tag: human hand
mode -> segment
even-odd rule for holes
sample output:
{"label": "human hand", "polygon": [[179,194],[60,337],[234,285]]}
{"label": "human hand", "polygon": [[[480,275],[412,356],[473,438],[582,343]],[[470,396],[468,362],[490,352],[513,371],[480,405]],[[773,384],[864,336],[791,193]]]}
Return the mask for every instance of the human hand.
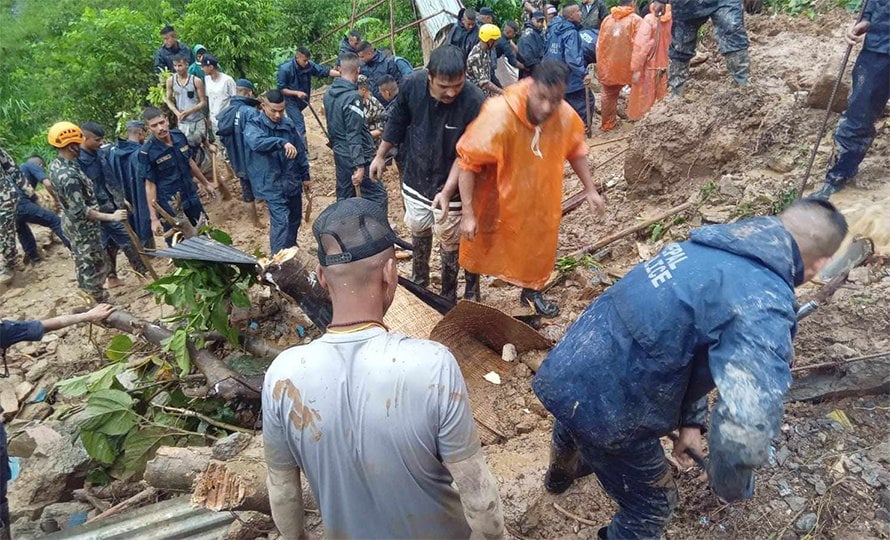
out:
{"label": "human hand", "polygon": [[870,25],[870,21],[862,21],[851,24],[845,33],[845,39],[849,45],[855,45],[863,42],[865,35],[868,31]]}
{"label": "human hand", "polygon": [[296,91],[296,96],[304,101],[308,99],[308,94],[304,92],[300,91]]}
{"label": "human hand", "polygon": [[652,5],[654,14],[660,17],[664,14],[665,8],[665,2],[653,1],[651,5]]}
{"label": "human hand", "polygon": [[98,322],[106,319],[110,314],[114,312],[117,308],[109,304],[102,303],[95,306],[91,309],[83,314],[84,321],[94,322]]}
{"label": "human hand", "polygon": [[288,142],[284,145],[284,149],[285,155],[288,159],[292,159],[296,158],[298,154],[298,150],[293,144]]}
{"label": "human hand", "polygon": [[156,235],[163,235],[163,227],[159,219],[156,217],[150,220],[152,233]]}
{"label": "human hand", "polygon": [[632,74],[632,84],[636,85],[637,83],[638,85],[641,77],[641,72],[637,71]]}
{"label": "human hand", "polygon": [[302,192],[308,196],[311,196],[311,192],[312,190],[313,184],[311,180],[304,180],[302,183]]}
{"label": "human hand", "polygon": [[472,212],[468,212],[464,208],[460,224],[462,235],[468,240],[472,241],[477,233],[477,221]]}
{"label": "human hand", "polygon": [[373,160],[370,165],[370,170],[369,175],[372,180],[378,180],[382,179],[382,176],[385,171],[386,167],[385,159],[381,157],[376,156]]}
{"label": "human hand", "polygon": [[218,148],[215,144],[211,143],[207,143],[207,148],[209,152],[214,154],[218,152]]}
{"label": "human hand", "polygon": [[128,214],[127,210],[121,209],[115,211],[112,215],[112,221],[121,222],[127,220]]}
{"label": "human hand", "polygon": [[591,189],[591,191],[587,193],[586,198],[589,205],[594,216],[601,215],[605,213],[605,205],[604,201],[602,197],[595,189]]}
{"label": "human hand", "polygon": [[444,192],[439,192],[433,199],[431,206],[433,212],[436,217],[436,222],[440,223],[444,222],[448,214],[450,198],[445,195]]}
{"label": "human hand", "polygon": [[680,429],[678,439],[674,442],[672,455],[679,465],[685,468],[689,468],[696,464],[692,457],[686,451],[687,449],[700,456],[704,456],[703,440],[700,428],[694,427],[686,427]]}
{"label": "human hand", "polygon": [[364,167],[359,167],[353,173],[351,178],[353,186],[358,186],[361,184],[364,177]]}

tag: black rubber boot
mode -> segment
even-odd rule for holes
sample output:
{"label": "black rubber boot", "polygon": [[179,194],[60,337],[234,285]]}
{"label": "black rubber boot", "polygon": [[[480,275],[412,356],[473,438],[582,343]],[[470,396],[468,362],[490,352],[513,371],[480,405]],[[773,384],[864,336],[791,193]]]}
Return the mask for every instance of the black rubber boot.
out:
{"label": "black rubber boot", "polygon": [[577,468],[580,457],[579,451],[575,450],[571,451],[561,450],[551,446],[550,459],[550,464],[545,475],[544,484],[547,491],[554,494],[560,494],[566,491],[573,483],[576,477],[575,472]]}
{"label": "black rubber boot", "polygon": [[433,236],[412,236],[413,250],[412,267],[413,271],[412,280],[415,284],[425,288],[429,287],[430,281],[430,264],[429,264],[432,248]]}
{"label": "black rubber boot", "polygon": [[682,89],[688,80],[690,75],[690,61],[685,62],[676,60],[671,60],[669,64],[668,75],[668,83],[671,94],[678,95],[682,92]]}
{"label": "black rubber boot", "polygon": [[458,255],[457,251],[450,252],[440,251],[441,259],[441,296],[456,304],[457,298],[457,292],[459,268]]}
{"label": "black rubber boot", "polygon": [[819,191],[816,192],[811,195],[814,199],[815,198],[823,200],[828,201],[831,196],[840,191],[843,187],[826,182]]}
{"label": "black rubber boot", "polygon": [[521,302],[528,304],[535,309],[538,314],[545,318],[555,318],[559,313],[559,308],[556,304],[545,299],[540,291],[524,288],[521,294]]}
{"label": "black rubber boot", "polygon": [[734,82],[738,85],[744,87],[749,84],[749,74],[750,62],[748,49],[744,49],[726,54],[725,59],[729,72]]}
{"label": "black rubber boot", "polygon": [[481,302],[481,293],[480,278],[479,274],[472,273],[465,270],[465,286],[464,299],[476,302]]}

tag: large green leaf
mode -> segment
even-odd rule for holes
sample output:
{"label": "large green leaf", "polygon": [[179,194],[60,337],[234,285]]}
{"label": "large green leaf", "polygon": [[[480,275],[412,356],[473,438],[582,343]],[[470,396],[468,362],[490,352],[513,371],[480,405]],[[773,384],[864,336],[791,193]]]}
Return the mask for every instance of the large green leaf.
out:
{"label": "large green leaf", "polygon": [[80,435],[85,448],[92,459],[100,463],[108,465],[112,464],[115,460],[117,456],[117,451],[108,436],[102,433],[93,431],[82,430]]}
{"label": "large green leaf", "polygon": [[122,465],[125,470],[132,472],[141,472],[145,467],[147,461],[153,457],[158,447],[165,444],[170,444],[174,441],[171,433],[163,428],[154,426],[133,431],[125,438],[123,445],[123,452]]}
{"label": "large green leaf", "polygon": [[182,328],[178,328],[174,332],[173,336],[164,342],[164,350],[173,353],[180,371],[180,376],[184,377],[190,372],[191,366],[188,348],[188,337],[186,329]]}
{"label": "large green leaf", "polygon": [[60,381],[55,385],[64,396],[73,397],[79,397],[87,393],[88,380],[91,374],[85,374],[87,375],[78,376]]}
{"label": "large green leaf", "polygon": [[127,357],[133,345],[133,341],[127,334],[118,334],[112,338],[105,352],[106,357],[113,362],[117,362]]}
{"label": "large green leaf", "polygon": [[137,418],[133,408],[133,399],[125,392],[114,389],[106,389],[97,391],[89,396],[85,409],[76,417],[82,431],[95,431],[109,435],[123,435],[129,432],[136,424]]}

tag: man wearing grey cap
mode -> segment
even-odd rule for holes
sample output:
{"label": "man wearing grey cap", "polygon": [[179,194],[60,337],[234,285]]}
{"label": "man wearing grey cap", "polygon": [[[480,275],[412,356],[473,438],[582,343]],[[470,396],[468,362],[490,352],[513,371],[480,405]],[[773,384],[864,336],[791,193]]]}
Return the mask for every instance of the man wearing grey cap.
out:
{"label": "man wearing grey cap", "polygon": [[408,247],[393,233],[382,206],[365,199],[351,197],[326,208],[312,225],[318,248],[318,281],[330,293],[334,316],[324,336],[307,345],[292,348],[279,355],[267,371],[263,389],[263,433],[269,496],[274,522],[285,539],[304,536],[301,476],[305,472],[320,509],[326,533],[334,538],[504,538],[504,521],[496,482],[485,462],[468,399],[466,385],[454,356],[443,345],[390,332],[382,321],[395,296],[398,278],[393,244]]}

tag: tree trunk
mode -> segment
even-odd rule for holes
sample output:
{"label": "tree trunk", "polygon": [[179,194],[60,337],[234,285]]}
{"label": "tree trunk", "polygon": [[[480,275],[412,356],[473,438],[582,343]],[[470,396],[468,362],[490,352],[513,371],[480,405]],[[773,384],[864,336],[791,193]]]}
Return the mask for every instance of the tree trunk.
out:
{"label": "tree trunk", "polygon": [[210,460],[208,467],[196,478],[192,500],[192,504],[216,511],[230,510],[245,511],[255,511],[271,514],[266,483],[266,468],[262,448],[253,447],[246,450],[231,460],[227,461]]}
{"label": "tree trunk", "polygon": [[191,491],[195,480],[211,461],[211,447],[172,447],[162,446],[157,451],[154,458],[147,462],[144,478],[146,483],[158,489],[180,491]]}
{"label": "tree trunk", "polygon": [[262,279],[297,302],[301,309],[318,328],[324,330],[331,321],[332,317],[332,307],[328,293],[319,283],[315,274],[317,260],[312,258],[309,254],[294,247],[279,251],[271,260],[261,261],[262,269],[260,273]]}

